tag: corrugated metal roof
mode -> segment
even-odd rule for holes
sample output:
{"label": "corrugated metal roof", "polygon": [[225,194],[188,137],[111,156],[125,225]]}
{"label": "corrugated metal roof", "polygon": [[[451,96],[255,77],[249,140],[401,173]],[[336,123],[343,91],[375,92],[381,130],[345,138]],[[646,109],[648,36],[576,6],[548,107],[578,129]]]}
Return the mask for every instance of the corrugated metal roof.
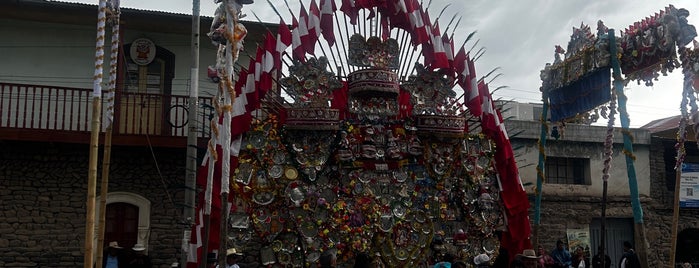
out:
{"label": "corrugated metal roof", "polygon": [[[18,0],[18,2],[36,3],[39,4],[43,3],[50,4],[67,6],[82,7],[93,7],[97,8],[97,4],[92,4],[70,1],[46,0]],[[125,10],[136,12],[146,13],[153,14],[167,15],[184,16],[191,17],[191,14],[164,11],[156,10],[152,10],[140,9],[128,7],[121,7],[122,11]],[[201,16],[204,17],[211,17],[209,16]]]}
{"label": "corrugated metal roof", "polygon": [[681,117],[679,114],[675,116],[660,119],[654,120],[641,127],[641,128],[649,130],[651,133],[655,133],[664,131],[676,128],[679,126],[679,122]]}

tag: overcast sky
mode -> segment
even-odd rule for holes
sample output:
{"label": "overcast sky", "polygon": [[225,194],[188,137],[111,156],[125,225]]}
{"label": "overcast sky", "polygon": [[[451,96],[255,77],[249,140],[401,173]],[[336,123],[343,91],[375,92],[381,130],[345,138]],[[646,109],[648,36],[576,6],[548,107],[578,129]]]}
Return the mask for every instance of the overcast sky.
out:
{"label": "overcast sky", "polygon": [[[579,27],[581,22],[591,26],[594,33],[597,20],[603,20],[606,25],[619,31],[631,24],[655,13],[671,4],[678,8],[685,8],[690,11],[689,24],[699,25],[699,0],[672,1],[630,0],[508,0],[478,0],[474,1],[456,0],[433,0],[428,12],[434,20],[445,5],[450,4],[441,19],[442,30],[456,12],[463,18],[455,35],[455,44],[461,44],[468,33],[477,31],[475,38],[480,39],[479,46],[485,47],[488,51],[476,63],[477,74],[482,75],[500,66],[502,75],[491,83],[491,90],[499,86],[509,86],[494,93],[494,97],[523,102],[541,102],[539,73],[546,63],[553,61],[555,44],[565,48],[570,38],[573,27]],[[666,77],[661,77],[652,88],[630,82],[625,91],[629,99],[628,106],[632,127],[639,127],[653,120],[679,114],[682,79],[681,70],[677,70]],[[192,1],[184,0],[121,0],[121,7],[163,11],[192,14]],[[278,23],[280,19],[272,10],[266,0],[255,0],[254,4],[245,6],[243,12],[250,16],[246,19],[253,20],[252,11],[266,22]],[[216,6],[212,0],[201,0],[201,15],[212,16]],[[279,8],[286,21],[290,23],[290,16],[282,0],[269,0]],[[298,15],[299,5],[298,0],[288,0],[291,9]],[[77,2],[97,4],[99,0],[89,1],[81,0]],[[311,0],[302,0],[307,7]],[[341,0],[336,0],[339,9]],[[426,7],[429,0],[423,0]]]}

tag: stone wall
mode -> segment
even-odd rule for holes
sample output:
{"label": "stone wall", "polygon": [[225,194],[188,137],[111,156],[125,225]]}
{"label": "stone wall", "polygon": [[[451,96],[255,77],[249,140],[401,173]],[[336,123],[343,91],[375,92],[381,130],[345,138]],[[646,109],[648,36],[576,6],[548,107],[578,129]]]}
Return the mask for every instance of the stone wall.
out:
{"label": "stone wall", "polygon": [[[88,145],[0,141],[0,228],[0,267],[83,267],[84,250],[89,149]],[[183,226],[178,224],[182,218],[182,207],[186,152],[181,149],[154,149],[155,160],[148,147],[113,147],[109,181],[109,191],[129,192],[140,195],[151,201],[151,227],[148,244],[149,254],[153,258],[154,267],[168,267],[173,262],[178,261]],[[101,173],[101,161],[98,168],[98,177]],[[98,178],[98,195],[100,191]]]}
{"label": "stone wall", "polygon": [[[641,197],[644,224],[647,246],[648,267],[665,267],[669,264],[672,239],[673,210],[674,200],[674,184],[671,185],[667,182],[675,179],[675,173],[673,169],[675,159],[674,140],[664,140],[657,138],[653,138],[650,147],[650,179],[651,197]],[[539,242],[549,251],[555,247],[556,240],[565,238],[566,230],[569,226],[589,225],[592,218],[601,218],[601,197],[588,197],[571,195],[567,196],[558,196],[546,195],[545,188],[541,207],[541,221],[539,237]],[[628,197],[612,197],[608,199],[606,214],[608,218],[633,218],[633,212]],[[678,220],[678,232],[688,228],[699,228],[699,210],[693,209],[681,209]],[[531,202],[530,217],[534,220],[534,196],[530,195]],[[692,154],[696,149],[696,144],[687,144],[688,153]],[[636,248],[643,246],[637,237]],[[609,184],[610,191],[614,190],[615,185]],[[615,263],[619,260],[611,260]]]}

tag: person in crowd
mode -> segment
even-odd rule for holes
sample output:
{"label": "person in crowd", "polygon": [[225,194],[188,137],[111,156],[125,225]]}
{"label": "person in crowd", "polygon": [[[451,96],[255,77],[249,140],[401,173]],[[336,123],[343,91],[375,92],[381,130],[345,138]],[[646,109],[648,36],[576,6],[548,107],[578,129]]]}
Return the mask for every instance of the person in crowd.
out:
{"label": "person in crowd", "polygon": [[552,249],[551,254],[550,254],[554,261],[554,266],[552,267],[561,268],[567,268],[571,266],[572,264],[572,257],[570,253],[565,247],[563,241],[559,239],[556,243],[556,247],[553,251]]}
{"label": "person in crowd", "polygon": [[525,249],[522,254],[517,254],[516,259],[518,259],[519,263],[517,267],[530,268],[537,268],[538,266],[539,260],[541,257],[536,255],[536,252],[532,249]]}
{"label": "person in crowd", "polygon": [[330,250],[322,253],[319,259],[320,268],[333,268],[337,266],[337,258],[334,251]]}
{"label": "person in crowd", "polygon": [[151,260],[149,256],[145,253],[145,246],[141,244],[135,244],[133,248],[132,247],[133,254],[133,258],[131,258],[128,262],[127,268],[152,268]]}
{"label": "person in crowd", "polygon": [[356,253],[354,265],[353,267],[356,268],[371,268],[372,263],[372,259],[367,253],[361,252],[357,254]]}
{"label": "person in crowd", "polygon": [[588,268],[588,264],[590,262],[586,260],[585,252],[583,248],[584,247],[578,246],[575,250],[574,255],[572,259],[572,266],[575,268]]}
{"label": "person in crowd", "polygon": [[546,252],[545,248],[541,245],[539,245],[538,248],[538,255],[540,256],[539,263],[538,267],[543,268],[547,268],[554,267],[555,262],[554,261],[552,257]]}
{"label": "person in crowd", "polygon": [[102,263],[102,267],[107,268],[125,268],[126,266],[123,255],[122,251],[122,247],[119,246],[117,241],[109,242],[108,246],[104,254]]}
{"label": "person in crowd", "polygon": [[[602,246],[598,246],[598,253],[592,258],[591,267],[594,268],[610,268],[611,266],[611,259],[608,255],[604,254],[603,255],[603,250]],[[604,259],[604,265],[601,264]]]}
{"label": "person in crowd", "polygon": [[241,268],[238,264],[238,262],[242,259],[243,255],[240,251],[235,248],[231,248],[226,251],[226,263],[225,268]]}
{"label": "person in crowd", "polygon": [[619,266],[621,268],[641,268],[640,261],[633,248],[633,247],[629,241],[624,241],[623,244],[623,248],[624,252],[620,261]]}

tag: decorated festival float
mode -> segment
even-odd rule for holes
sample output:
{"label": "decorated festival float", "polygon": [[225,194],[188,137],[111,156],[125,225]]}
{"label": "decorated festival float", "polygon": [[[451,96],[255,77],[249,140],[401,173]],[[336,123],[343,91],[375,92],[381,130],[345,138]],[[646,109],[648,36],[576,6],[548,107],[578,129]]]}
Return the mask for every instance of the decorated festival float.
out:
{"label": "decorated festival float", "polygon": [[[647,243],[643,223],[643,216],[634,166],[633,138],[628,130],[630,121],[626,108],[627,99],[623,88],[630,82],[652,86],[654,81],[680,67],[684,75],[683,93],[680,108],[681,118],[677,135],[677,159],[675,167],[679,186],[680,167],[684,160],[685,152],[684,146],[687,124],[691,118],[695,128],[699,125],[699,116],[695,95],[699,88],[699,77],[694,77],[699,71],[699,45],[695,40],[692,48],[685,47],[697,36],[696,28],[687,22],[688,10],[670,5],[659,12],[629,26],[615,35],[615,31],[606,27],[601,20],[597,22],[596,35],[586,24],[574,29],[566,49],[555,45],[555,60],[541,71],[543,107],[539,145],[540,156],[537,168],[537,179],[533,241],[537,241],[540,222],[540,211],[543,183],[546,178],[544,173],[546,140],[549,133],[555,138],[559,138],[568,123],[588,124],[597,121],[600,116],[608,120],[607,136],[604,144],[603,191],[601,215],[602,220],[600,245],[605,246],[604,223],[609,173],[613,146],[613,134],[616,113],[619,113],[623,137],[623,154],[625,158],[636,236],[641,241],[636,247],[643,263],[647,264],[646,257]],[[673,225],[669,267],[674,267],[678,208],[675,206],[675,221]],[[550,118],[544,121],[550,110]],[[549,122],[555,126],[549,130]]]}
{"label": "decorated festival float", "polygon": [[217,64],[213,67],[220,89],[215,102],[219,116],[211,122],[213,137],[200,171],[199,184],[203,189],[197,221],[192,231],[190,268],[205,261],[205,253],[233,248],[246,253],[245,261],[273,267],[303,267],[315,265],[323,252],[335,252],[340,267],[351,267],[357,254],[366,253],[386,267],[419,267],[436,262],[448,252],[467,262],[483,252],[493,260],[503,251],[507,260],[530,246],[529,203],[520,181],[512,149],[500,114],[482,77],[476,75],[474,61],[483,53],[469,50],[454,45],[455,17],[440,32],[439,19],[431,20],[427,10],[416,0],[368,1],[343,1],[338,12],[333,0],[310,1],[308,12],[303,5],[299,14],[293,14],[291,29],[282,19],[275,34],[269,31],[248,66],[234,65],[246,31],[238,19],[242,2],[224,1],[217,11],[210,36],[219,49]]}

